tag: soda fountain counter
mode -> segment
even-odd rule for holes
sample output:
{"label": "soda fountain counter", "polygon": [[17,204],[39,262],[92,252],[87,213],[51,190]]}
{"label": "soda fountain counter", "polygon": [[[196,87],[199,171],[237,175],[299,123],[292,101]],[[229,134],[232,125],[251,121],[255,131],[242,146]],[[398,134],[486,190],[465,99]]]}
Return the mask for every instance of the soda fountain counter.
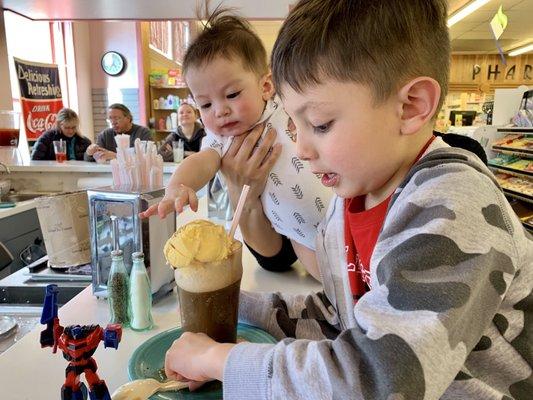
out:
{"label": "soda fountain counter", "polygon": [[[66,362],[60,352],[52,354],[52,348],[41,348],[39,343],[40,333],[46,326],[38,325],[19,341],[0,356],[0,398],[7,400],[59,399],[61,388],[64,382]],[[111,393],[128,380],[127,370],[128,362],[135,349],[152,336],[180,325],[176,291],[174,291],[153,306],[154,329],[142,332],[136,332],[129,329],[124,329],[118,350],[106,349],[101,344],[96,351],[94,357],[98,365],[98,375],[105,380]],[[269,272],[261,268],[247,249],[243,249],[243,263],[244,271],[241,283],[242,290],[271,292],[278,291],[290,293],[304,293],[320,290],[321,285],[307,274],[298,262],[292,271],[281,274]],[[107,301],[93,296],[90,286],[60,308],[58,315],[62,326],[73,324],[99,324],[104,328],[110,319]]]}
{"label": "soda fountain counter", "polygon": [[[111,164],[101,164],[90,162],[70,160],[60,163],[53,161],[31,161],[22,165],[9,165],[10,173],[4,176],[12,181],[12,188],[16,191],[35,191],[64,192],[95,187],[107,186],[112,184],[111,168]],[[169,162],[163,164],[163,184],[167,183],[177,164]]]}

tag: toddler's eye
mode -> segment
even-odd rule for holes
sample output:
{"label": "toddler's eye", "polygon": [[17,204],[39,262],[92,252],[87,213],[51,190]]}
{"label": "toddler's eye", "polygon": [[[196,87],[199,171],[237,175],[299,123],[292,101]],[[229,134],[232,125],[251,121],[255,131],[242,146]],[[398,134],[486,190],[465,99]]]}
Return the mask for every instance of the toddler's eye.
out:
{"label": "toddler's eye", "polygon": [[314,129],[315,133],[323,133],[321,134],[327,133],[330,129],[333,122],[333,121],[328,122],[328,123],[317,126],[313,126],[313,131]]}
{"label": "toddler's eye", "polygon": [[239,92],[235,92],[230,94],[226,96],[228,99],[232,99],[237,97],[241,92],[242,91],[237,91]]}
{"label": "toddler's eye", "polygon": [[211,103],[207,103],[205,104],[200,106],[201,109],[208,109],[211,105]]}

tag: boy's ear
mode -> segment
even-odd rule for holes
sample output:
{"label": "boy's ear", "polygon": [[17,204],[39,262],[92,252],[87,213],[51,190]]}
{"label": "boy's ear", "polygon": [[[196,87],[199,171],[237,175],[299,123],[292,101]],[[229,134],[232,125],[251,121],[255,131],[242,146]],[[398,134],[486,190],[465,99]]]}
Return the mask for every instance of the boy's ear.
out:
{"label": "boy's ear", "polygon": [[270,71],[267,74],[262,77],[260,82],[262,90],[262,97],[264,101],[266,101],[270,99],[274,94],[274,87],[272,79],[272,75]]}
{"label": "boy's ear", "polygon": [[441,89],[437,81],[429,77],[419,77],[410,81],[399,90],[399,97],[401,109],[401,133],[407,135],[414,134],[421,130],[434,116],[440,99]]}

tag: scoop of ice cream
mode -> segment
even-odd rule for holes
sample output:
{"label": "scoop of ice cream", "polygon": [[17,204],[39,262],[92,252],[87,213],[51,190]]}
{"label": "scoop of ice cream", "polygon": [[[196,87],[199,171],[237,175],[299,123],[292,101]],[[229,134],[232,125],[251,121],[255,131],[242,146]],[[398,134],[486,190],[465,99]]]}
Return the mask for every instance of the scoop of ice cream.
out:
{"label": "scoop of ice cream", "polygon": [[164,254],[167,261],[172,267],[176,268],[189,266],[191,262],[196,261],[205,263],[223,260],[227,258],[231,252],[233,239],[229,237],[223,227],[206,220],[195,220],[183,226],[174,233],[167,241],[164,247]]}

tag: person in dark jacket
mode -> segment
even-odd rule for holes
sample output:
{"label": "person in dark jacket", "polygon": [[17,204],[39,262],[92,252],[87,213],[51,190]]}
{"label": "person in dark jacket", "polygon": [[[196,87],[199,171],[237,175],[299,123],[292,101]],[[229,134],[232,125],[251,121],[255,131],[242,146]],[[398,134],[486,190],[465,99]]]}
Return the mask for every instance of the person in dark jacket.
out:
{"label": "person in dark jacket", "polygon": [[99,133],[96,140],[96,144],[91,145],[87,150],[85,156],[85,161],[95,161],[96,158],[100,161],[107,161],[116,158],[117,145],[114,137],[119,134],[124,134],[129,135],[129,147],[133,147],[136,139],[138,138],[142,141],[152,141],[153,139],[150,131],[148,128],[133,123],[133,117],[130,111],[125,105],[118,103],[113,103],[108,108],[108,121],[112,126]]}
{"label": "person in dark jacket", "polygon": [[462,148],[476,154],[486,166],[488,162],[487,157],[482,145],[474,139],[467,136],[458,134],[450,133],[444,133],[433,131],[434,135],[443,139],[443,141],[452,147],[457,147]]}
{"label": "person in dark jacket", "polygon": [[31,157],[32,160],[55,160],[55,155],[53,142],[61,139],[66,142],[67,156],[67,160],[83,160],[86,149],[91,145],[91,141],[80,134],[78,129],[79,125],[79,118],[74,110],[67,108],[63,108],[58,112],[56,120],[55,127],[46,131],[42,134],[34,145]]}
{"label": "person in dark jacket", "polygon": [[196,111],[194,107],[187,103],[182,103],[178,110],[178,126],[177,131],[170,134],[166,137],[164,142],[161,146],[158,151],[162,156],[165,162],[173,162],[173,153],[172,142],[180,140],[184,141],[184,154],[186,156],[199,151],[202,138],[206,135],[203,127],[200,123],[196,121]]}

